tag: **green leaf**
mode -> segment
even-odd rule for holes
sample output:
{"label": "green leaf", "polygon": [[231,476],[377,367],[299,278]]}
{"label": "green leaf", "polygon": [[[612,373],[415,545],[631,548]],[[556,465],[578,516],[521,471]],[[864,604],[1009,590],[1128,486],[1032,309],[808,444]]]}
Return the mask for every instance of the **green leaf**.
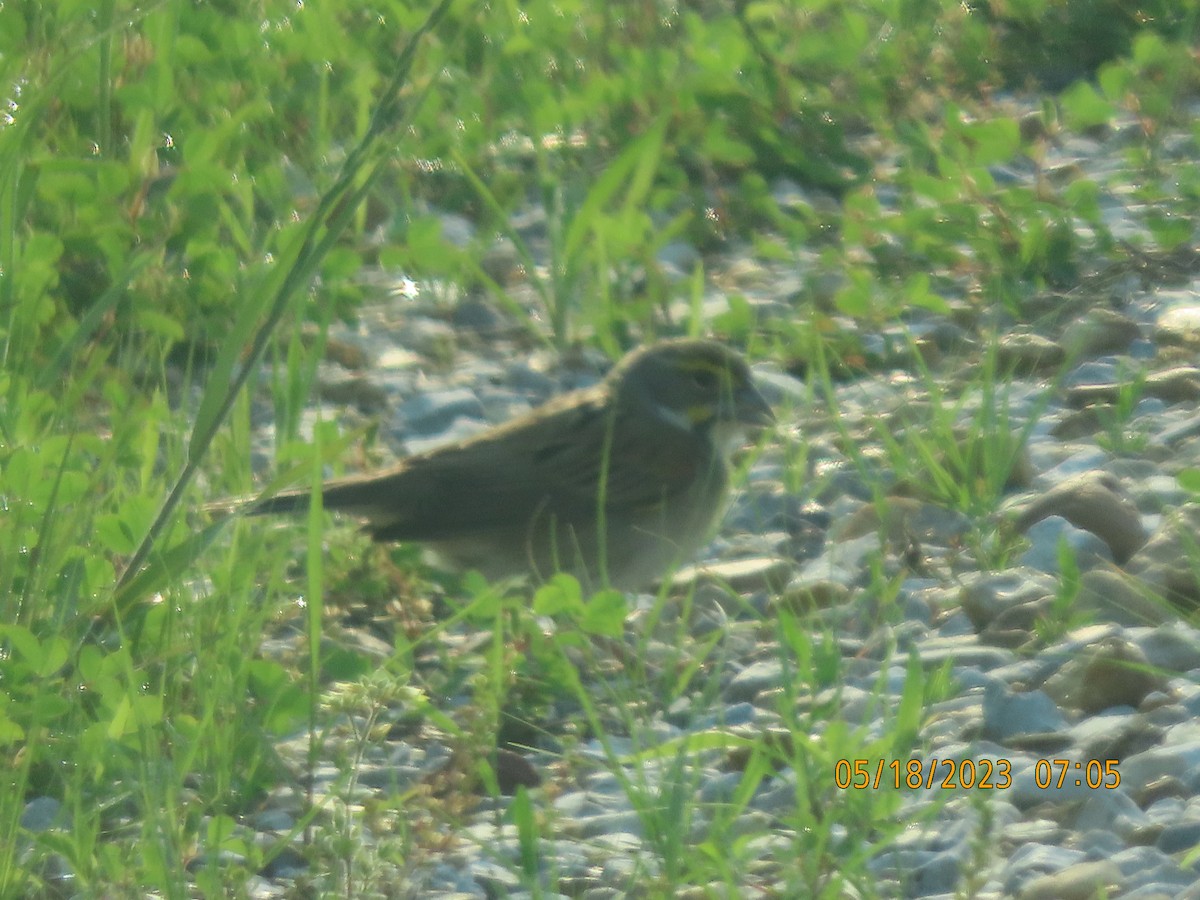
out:
{"label": "green leaf", "polygon": [[1195,221],[1192,217],[1179,215],[1170,211],[1156,210],[1152,209],[1146,213],[1146,223],[1159,247],[1165,250],[1172,250],[1181,246],[1190,241],[1195,231]]}
{"label": "green leaf", "polygon": [[1016,120],[1004,118],[971,124],[968,132],[973,144],[971,154],[972,164],[979,166],[986,166],[1004,162],[1010,159],[1019,151],[1021,142],[1019,126]]}
{"label": "green leaf", "polygon": [[1064,119],[1071,128],[1081,130],[1106,124],[1117,114],[1114,106],[1102,96],[1088,82],[1080,81],[1074,84],[1063,93],[1060,98]]}
{"label": "green leaf", "polygon": [[8,642],[21,660],[35,670],[41,666],[43,658],[42,645],[35,635],[26,627],[17,625],[0,625],[0,642]]}
{"label": "green leaf", "polygon": [[1200,495],[1200,468],[1189,468],[1181,470],[1177,475],[1176,479],[1179,485],[1184,489],[1190,493]]}
{"label": "green leaf", "polygon": [[628,611],[628,605],[623,593],[612,588],[595,593],[586,603],[582,614],[579,618],[579,626],[589,633],[612,637],[620,637],[624,631],[624,624]]}
{"label": "green leaf", "polygon": [[535,592],[532,605],[535,614],[545,616],[567,615],[573,618],[584,611],[581,586],[575,577],[566,573],[558,573]]}

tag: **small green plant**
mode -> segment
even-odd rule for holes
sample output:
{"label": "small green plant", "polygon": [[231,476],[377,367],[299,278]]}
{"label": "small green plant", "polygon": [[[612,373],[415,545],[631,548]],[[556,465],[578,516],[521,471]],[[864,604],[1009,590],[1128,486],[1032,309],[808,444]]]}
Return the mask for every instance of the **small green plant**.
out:
{"label": "small green plant", "polygon": [[1047,644],[1060,639],[1081,622],[1075,607],[1082,585],[1081,579],[1082,575],[1074,552],[1065,537],[1060,537],[1057,546],[1057,558],[1059,570],[1059,585],[1051,604],[1049,615],[1038,622],[1036,628],[1039,639]]}
{"label": "small green plant", "polygon": [[1114,453],[1135,455],[1144,449],[1149,438],[1144,429],[1135,430],[1128,427],[1134,411],[1145,390],[1145,372],[1139,369],[1129,378],[1118,377],[1119,384],[1114,403],[1110,406],[1098,408],[1097,414],[1104,431],[1096,440],[1100,446]]}

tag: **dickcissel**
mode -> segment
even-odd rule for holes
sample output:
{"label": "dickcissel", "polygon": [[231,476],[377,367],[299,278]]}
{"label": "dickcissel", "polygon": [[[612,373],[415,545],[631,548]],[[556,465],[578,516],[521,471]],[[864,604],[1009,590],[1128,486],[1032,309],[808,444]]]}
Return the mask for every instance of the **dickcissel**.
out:
{"label": "dickcissel", "polygon": [[[709,340],[673,339],[656,342],[627,354],[597,385],[565,394],[524,415],[468,439],[413,456],[381,472],[328,481],[321,489],[323,507],[365,519],[364,529],[376,540],[421,542],[457,569],[476,569],[491,580],[525,572],[540,582],[559,570],[575,574],[586,587],[640,588],[686,560],[711,536],[729,493],[729,458],[745,442],[747,430],[771,425],[774,414],[755,386],[745,359],[722,344]],[[301,511],[310,507],[310,490],[295,489],[244,505],[250,515]]]}

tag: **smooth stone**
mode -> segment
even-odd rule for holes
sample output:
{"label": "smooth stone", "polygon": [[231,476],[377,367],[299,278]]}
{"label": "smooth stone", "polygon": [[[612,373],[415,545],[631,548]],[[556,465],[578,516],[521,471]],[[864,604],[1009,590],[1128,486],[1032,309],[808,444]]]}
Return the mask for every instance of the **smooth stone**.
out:
{"label": "smooth stone", "polygon": [[1113,562],[1113,554],[1108,545],[1091,531],[1075,527],[1065,518],[1055,515],[1041,520],[1028,529],[1026,536],[1032,546],[1017,559],[1017,564],[1053,575],[1060,574],[1061,566],[1060,554],[1063,541],[1075,562],[1075,566],[1081,571],[1087,571],[1104,562]]}
{"label": "smooth stone", "polygon": [[1200,633],[1195,629],[1181,625],[1171,626],[1161,625],[1133,639],[1152,666],[1166,671],[1184,673],[1200,668]]}
{"label": "smooth stone", "polygon": [[1063,376],[1063,385],[1068,388],[1067,394],[1068,400],[1072,395],[1073,391],[1086,386],[1099,385],[1107,387],[1114,387],[1118,385],[1118,377],[1122,374],[1115,363],[1111,358],[1103,360],[1086,360],[1075,366]]}
{"label": "smooth stone", "polygon": [[1124,563],[1148,540],[1136,504],[1129,498],[1118,480],[1105,472],[1089,472],[1065,480],[1033,499],[1014,519],[1014,528],[1025,533],[1036,523],[1051,516],[1060,516],[1079,528],[1092,532],[1107,544],[1117,562]]}
{"label": "smooth stone", "polygon": [[736,674],[724,691],[726,702],[751,701],[762,692],[782,685],[785,674],[783,663],[777,660],[765,660],[751,663]]}
{"label": "smooth stone", "polygon": [[1200,569],[1194,563],[1198,537],[1200,533],[1200,504],[1190,503],[1169,514],[1149,540],[1127,563],[1126,571],[1139,578],[1180,609],[1191,611],[1200,608]]}
{"label": "smooth stone", "polygon": [[562,819],[579,821],[605,811],[604,807],[597,803],[592,795],[588,791],[576,790],[561,794],[553,799],[552,804],[555,811]]}
{"label": "smooth stone", "polygon": [[1155,339],[1160,345],[1192,347],[1200,345],[1200,306],[1192,305],[1180,305],[1165,310],[1158,318]]}
{"label": "smooth stone", "polygon": [[708,582],[738,594],[747,594],[765,590],[776,591],[786,585],[795,568],[793,561],[774,557],[756,557],[756,558],[721,561],[690,566],[678,570],[671,580],[672,591],[684,591],[697,582]]}
{"label": "smooth stone", "polygon": [[1050,429],[1050,435],[1062,441],[1075,441],[1095,434],[1108,426],[1111,418],[1111,411],[1106,416],[1100,407],[1089,405],[1082,409],[1071,411],[1062,411],[1054,422]]}
{"label": "smooth stone", "polygon": [[1139,884],[1148,878],[1157,878],[1183,885],[1193,884],[1196,877],[1195,872],[1187,872],[1180,867],[1177,861],[1153,846],[1128,846],[1109,856],[1110,861],[1117,865],[1125,876],[1134,880]]}
{"label": "smooth stone", "polygon": [[1059,731],[1066,728],[1067,722],[1051,697],[1039,690],[1022,693],[1015,693],[994,682],[984,689],[982,735],[1003,744],[1014,736]]}
{"label": "smooth stone", "polygon": [[945,638],[940,636],[931,638],[920,646],[919,654],[922,664],[928,668],[941,666],[948,661],[952,663],[956,669],[977,669],[988,671],[1011,663],[1014,655],[1009,649],[981,646],[971,634],[960,637]]}
{"label": "smooth stone", "polygon": [[1195,415],[1182,420],[1159,432],[1157,436],[1157,441],[1168,447],[1179,443],[1194,437],[1200,433],[1200,415]]}
{"label": "smooth stone", "polygon": [[833,582],[821,580],[806,584],[799,578],[790,582],[781,593],[772,598],[771,607],[785,609],[795,614],[803,614],[816,610],[844,606],[850,599],[853,593],[849,587]]}
{"label": "smooth stone", "polygon": [[960,884],[967,862],[961,850],[954,849],[935,853],[912,872],[911,880],[906,880],[906,885],[920,896],[933,896],[953,892]]}
{"label": "smooth stone", "polygon": [[1077,863],[1056,872],[1034,878],[1022,885],[1017,894],[1018,900],[1091,900],[1095,897],[1117,892],[1122,883],[1121,872],[1116,865],[1106,860]]}
{"label": "smooth stone", "polygon": [[1187,502],[1192,496],[1181,487],[1176,477],[1165,474],[1149,474],[1141,479],[1140,483],[1135,486],[1137,503],[1142,510],[1152,510],[1178,507]]}
{"label": "smooth stone", "polygon": [[1010,607],[1002,612],[979,633],[980,641],[988,645],[1013,649],[1024,646],[1035,637],[1038,623],[1052,621],[1056,616],[1056,600],[1052,598],[1044,598],[1039,600]]}
{"label": "smooth stone", "polygon": [[1152,782],[1165,777],[1172,777],[1181,781],[1190,792],[1200,787],[1198,776],[1200,772],[1200,738],[1191,741],[1153,748],[1130,756],[1120,761],[1119,769],[1121,773],[1123,786],[1129,791],[1136,792]]}
{"label": "smooth stone", "polygon": [[372,369],[379,373],[394,371],[406,371],[420,366],[424,361],[424,357],[408,349],[400,347],[389,347],[381,352],[376,359]]}
{"label": "smooth stone", "polygon": [[1061,704],[1091,714],[1110,707],[1123,706],[1137,708],[1148,693],[1163,688],[1166,679],[1150,670],[1148,661],[1137,645],[1123,638],[1110,636],[1085,649],[1078,657],[1069,661],[1045,683],[1045,690]]}
{"label": "smooth stone", "polygon": [[853,587],[863,575],[866,560],[879,550],[879,540],[877,535],[870,533],[856,539],[835,542],[828,545],[821,555],[805,564],[798,577],[806,581],[824,580]]}
{"label": "smooth stone", "polygon": [[[1097,787],[1081,806],[1072,824],[1076,831],[1105,833],[1107,839],[1116,840],[1119,846],[1111,849],[1118,850],[1135,830],[1146,823],[1146,816],[1126,792],[1111,788]],[[1073,779],[1078,778],[1086,783],[1089,776],[1086,770],[1087,761],[1078,760],[1084,768],[1079,770],[1072,768],[1067,777]],[[1092,777],[1100,777],[1103,781],[1103,772],[1093,769]],[[1055,778],[1059,774],[1056,767]]]}
{"label": "smooth stone", "polygon": [[47,831],[57,826],[62,826],[66,824],[62,819],[62,803],[53,797],[41,796],[30,800],[25,804],[20,817],[20,826],[34,833]]}
{"label": "smooth stone", "polygon": [[1167,413],[1168,407],[1162,400],[1152,397],[1142,397],[1136,404],[1129,418],[1129,426],[1137,430],[1144,430],[1149,431],[1155,429]]}
{"label": "smooth stone", "polygon": [[[1020,751],[1006,750],[1001,756],[1011,762],[1011,787],[1004,797],[1020,809],[1027,811],[1042,809],[1089,799],[1096,792],[1086,784],[1086,773],[1070,770],[1060,787],[1058,783],[1059,767],[1051,765],[1048,772],[1045,764],[1048,758],[1066,758],[1072,763],[1079,760],[1074,755],[1057,752],[1051,754],[1041,751]],[[1122,787],[1127,783],[1123,767],[1119,767],[1122,777]],[[1039,786],[1038,778],[1044,785],[1048,776],[1051,782],[1045,787]]]}
{"label": "smooth stone", "polygon": [[1058,670],[1069,656],[1056,647],[1033,657],[1019,659],[991,671],[988,676],[1015,689],[1020,689],[1040,686],[1049,676]]}
{"label": "smooth stone", "polygon": [[1066,457],[1060,457],[1058,462],[1043,473],[1039,483],[1046,483],[1056,485],[1066,482],[1071,477],[1090,473],[1094,471],[1101,471],[1112,462],[1112,454],[1100,447],[1085,445],[1075,447]]}
{"label": "smooth stone", "polygon": [[959,603],[977,630],[981,630],[1006,610],[1016,606],[1051,598],[1056,594],[1058,586],[1055,579],[1042,572],[1028,569],[1014,568],[999,573],[981,573],[964,577],[964,584],[959,593]]}
{"label": "smooth stone", "polygon": [[1002,371],[1010,371],[1019,375],[1033,375],[1057,368],[1066,359],[1066,353],[1062,346],[1043,336],[1029,331],[1019,331],[1015,330],[1002,336],[997,345],[997,362]]}
{"label": "smooth stone", "polygon": [[1032,818],[1019,820],[1003,828],[999,836],[1004,842],[1017,845],[1031,843],[1052,844],[1060,844],[1071,833],[1060,824],[1048,819]]}
{"label": "smooth stone", "polygon": [[725,805],[733,801],[744,778],[744,773],[740,771],[733,771],[715,774],[704,779],[697,794],[697,799],[703,803]]}
{"label": "smooth stone", "polygon": [[642,846],[641,836],[643,824],[634,810],[601,813],[579,823],[579,833],[581,837],[590,838],[598,842],[603,841],[608,848],[614,852],[624,852],[640,850]]}
{"label": "smooth stone", "polygon": [[1082,719],[1068,731],[1077,756],[1082,761],[1115,759],[1120,760],[1158,745],[1163,740],[1163,728],[1147,724],[1144,715],[1112,710]]}
{"label": "smooth stone", "polygon": [[440,390],[432,390],[419,394],[400,404],[397,410],[397,418],[404,423],[405,429],[415,437],[428,437],[432,435],[441,435],[459,418],[473,419],[482,423],[485,419],[485,411],[482,403],[474,391],[464,388],[451,388]]}
{"label": "smooth stone", "polygon": [[430,437],[410,437],[403,440],[402,444],[405,454],[409,456],[416,455],[438,449],[456,443],[468,440],[485,430],[488,426],[486,422],[471,418],[458,418],[453,421],[444,432]]}
{"label": "smooth stone", "polygon": [[1160,834],[1154,846],[1166,853],[1173,854],[1192,850],[1200,845],[1200,821],[1195,820],[1186,822],[1179,822],[1167,825]]}
{"label": "smooth stone", "polygon": [[249,817],[250,824],[257,830],[261,831],[282,833],[290,831],[295,825],[295,817],[284,809],[276,808],[266,808]]}
{"label": "smooth stone", "polygon": [[802,406],[807,402],[811,392],[810,387],[802,380],[784,372],[756,366],[753,369],[754,382],[763,396],[772,407],[789,406]]}
{"label": "smooth stone", "polygon": [[960,610],[952,613],[939,624],[935,632],[938,637],[949,639],[963,637],[976,634],[976,629],[968,616]]}
{"label": "smooth stone", "polygon": [[268,851],[271,855],[270,861],[260,870],[260,874],[267,878],[274,880],[292,880],[302,878],[311,872],[312,868],[309,862],[297,848],[290,846],[286,846],[281,849],[275,848],[275,840],[273,839],[263,849]]}
{"label": "smooth stone", "polygon": [[1015,849],[1009,856],[1007,867],[1006,889],[1012,897],[1018,895],[1018,882],[1036,878],[1047,872],[1053,873],[1087,862],[1084,852],[1063,847],[1034,844],[1027,844]]}
{"label": "smooth stone", "polygon": [[1190,796],[1185,786],[1178,778],[1171,776],[1164,776],[1153,780],[1134,793],[1135,802],[1147,810],[1148,815],[1154,816],[1156,807],[1170,806],[1169,821],[1178,821],[1183,804],[1181,801]]}
{"label": "smooth stone", "polygon": [[1068,357],[1073,359],[1121,352],[1139,335],[1139,325],[1127,316],[1102,306],[1097,306],[1087,311],[1082,317],[1073,319],[1065,326],[1059,340]]}
{"label": "smooth stone", "polygon": [[657,260],[663,265],[672,269],[675,277],[682,277],[694,270],[701,261],[700,254],[693,244],[679,240],[673,240],[660,247],[656,255]]}
{"label": "smooth stone", "polygon": [[1195,876],[1189,876],[1184,880],[1174,883],[1162,881],[1151,881],[1147,883],[1143,883],[1120,895],[1123,900],[1196,900],[1200,895],[1200,885],[1193,884],[1191,879]]}
{"label": "smooth stone", "polygon": [[[485,247],[480,263],[481,269],[491,278],[503,287],[511,287],[525,280],[525,272],[516,243],[508,237],[498,235]],[[495,310],[497,317],[509,318],[508,314]],[[483,301],[476,300],[476,305],[485,305]]]}
{"label": "smooth stone", "polygon": [[835,524],[830,535],[837,541],[884,533],[891,541],[907,543],[915,539],[921,542],[941,547],[951,545],[971,528],[970,520],[960,512],[935,504],[908,497],[892,496],[880,507],[874,504],[864,506],[841,526]]}
{"label": "smooth stone", "polygon": [[333,380],[322,379],[318,389],[318,395],[322,401],[341,406],[353,406],[366,415],[379,414],[389,406],[389,395],[386,389],[365,376],[354,376],[349,378],[343,377]]}
{"label": "smooth stone", "polygon": [[1200,367],[1184,365],[1149,374],[1143,384],[1143,390],[1150,396],[1170,404],[1195,402],[1200,399]]}

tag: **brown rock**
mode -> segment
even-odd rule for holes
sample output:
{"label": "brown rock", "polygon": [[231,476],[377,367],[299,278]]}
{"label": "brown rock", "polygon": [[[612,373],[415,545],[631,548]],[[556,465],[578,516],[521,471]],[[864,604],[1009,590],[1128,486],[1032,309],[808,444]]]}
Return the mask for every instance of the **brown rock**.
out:
{"label": "brown rock", "polygon": [[1145,544],[1147,537],[1136,505],[1124,493],[1119,481],[1107,473],[1089,472],[1068,479],[1033,500],[1015,519],[1014,526],[1022,533],[1037,522],[1050,516],[1061,516],[1077,527],[1091,532],[1107,543],[1116,562],[1123,563]]}
{"label": "brown rock", "polygon": [[1088,900],[1100,896],[1115,896],[1122,882],[1122,874],[1117,865],[1110,860],[1101,860],[1077,863],[1059,871],[1034,878],[1027,882],[1018,895],[1019,900]]}
{"label": "brown rock", "polygon": [[939,546],[946,546],[969,529],[971,523],[964,515],[948,508],[909,497],[891,496],[880,509],[878,504],[865,504],[840,526],[831,529],[832,539],[839,541],[853,540],[865,535],[882,531],[892,542],[901,543],[914,539]]}
{"label": "brown rock", "polygon": [[1124,350],[1139,334],[1138,326],[1132,319],[1117,312],[1103,307],[1094,307],[1083,316],[1072,320],[1064,329],[1059,342],[1069,357],[1073,359],[1088,358]]}
{"label": "brown rock", "polygon": [[[1168,403],[1186,402],[1200,399],[1200,369],[1193,366],[1177,366],[1147,375],[1137,387],[1141,395],[1154,397]],[[1077,407],[1100,403],[1111,404],[1117,402],[1122,391],[1131,390],[1136,386],[1129,382],[1102,383],[1078,385],[1067,392],[1067,403]]]}
{"label": "brown rock", "polygon": [[1138,707],[1144,697],[1152,691],[1163,689],[1167,680],[1152,668],[1145,656],[1135,644],[1121,637],[1109,636],[1099,641],[1076,658],[1069,661],[1045,683],[1044,691],[1061,704],[1078,709],[1089,715],[1114,706]]}
{"label": "brown rock", "polygon": [[1062,364],[1066,357],[1066,353],[1060,345],[1044,337],[1031,332],[1013,331],[1001,338],[997,346],[999,367],[1004,371],[1024,375],[1035,374],[1051,370]]}
{"label": "brown rock", "polygon": [[[1055,580],[1043,573],[1022,569],[1015,569],[997,574],[984,574],[968,579],[959,593],[959,604],[978,632],[982,632],[996,621],[1015,609],[1041,605],[1053,599],[1056,588]],[[1019,626],[1011,623],[1004,628]]]}

